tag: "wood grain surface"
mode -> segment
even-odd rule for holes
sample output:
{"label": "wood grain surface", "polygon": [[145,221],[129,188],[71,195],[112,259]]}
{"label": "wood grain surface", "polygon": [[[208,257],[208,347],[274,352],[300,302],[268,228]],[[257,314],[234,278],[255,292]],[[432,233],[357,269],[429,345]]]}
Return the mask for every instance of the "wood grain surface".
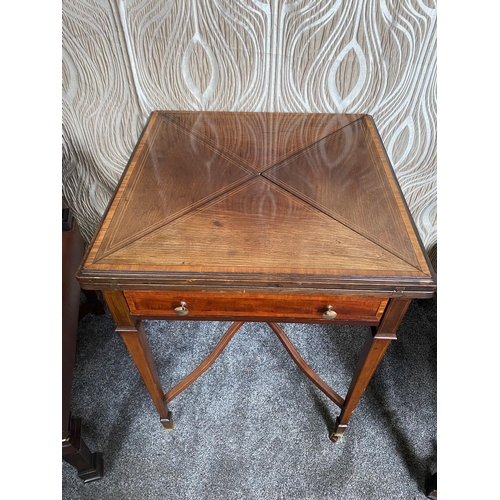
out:
{"label": "wood grain surface", "polygon": [[372,119],[368,115],[184,112],[153,112],[79,274],[82,285],[108,289],[155,284],[178,285],[196,281],[197,285],[221,283],[234,287],[299,287],[316,289],[353,288],[380,290],[381,285],[421,294],[433,293],[434,276]]}

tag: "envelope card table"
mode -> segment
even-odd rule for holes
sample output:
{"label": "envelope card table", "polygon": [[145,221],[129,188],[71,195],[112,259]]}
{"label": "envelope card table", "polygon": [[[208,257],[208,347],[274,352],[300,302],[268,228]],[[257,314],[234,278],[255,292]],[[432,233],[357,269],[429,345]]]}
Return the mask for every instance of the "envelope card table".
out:
{"label": "envelope card table", "polygon": [[[341,410],[330,438],[335,441],[342,435],[355,408],[399,326],[412,299],[433,296],[437,282],[372,118],[361,114],[317,114],[153,111],[77,274],[82,288],[102,291],[121,335],[140,373],[165,428],[174,427],[168,404],[208,369],[244,322],[266,322],[305,375]],[[142,319],[233,322],[209,356],[197,368],[166,392],[162,388]],[[302,358],[284,331],[288,322],[340,325],[365,325],[370,327],[347,393],[342,397],[324,382]]]}

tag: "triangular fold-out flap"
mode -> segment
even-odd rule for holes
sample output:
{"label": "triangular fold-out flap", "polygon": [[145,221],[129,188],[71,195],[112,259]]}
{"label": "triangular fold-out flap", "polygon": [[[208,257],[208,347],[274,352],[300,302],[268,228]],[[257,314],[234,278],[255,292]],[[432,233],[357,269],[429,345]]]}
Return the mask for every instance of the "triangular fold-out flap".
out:
{"label": "triangular fold-out flap", "polygon": [[243,181],[255,175],[242,165],[219,154],[215,150],[196,138],[187,134],[185,130],[166,120],[158,119],[144,147],[137,158],[133,171],[110,222],[95,261],[127,245],[176,218],[228,190]]}
{"label": "triangular fold-out flap", "polygon": [[411,274],[416,270],[405,262],[327,215],[310,206],[262,177],[256,177],[231,191],[122,248],[102,260],[114,266],[130,269],[139,264],[142,270],[162,270],[166,272],[197,273],[225,272],[229,273],[256,272],[272,269],[273,273],[304,274],[308,273],[330,275],[354,274],[360,276],[377,276],[382,273],[397,274]]}
{"label": "triangular fold-out flap", "polygon": [[375,243],[419,270],[421,269],[409,232],[410,221],[405,211],[404,203],[395,184],[391,185],[386,179],[391,177],[384,169],[389,168],[369,129],[367,118],[356,121],[318,142],[313,146],[296,155],[267,171],[263,175],[313,206],[324,212],[369,240]]}
{"label": "triangular fold-out flap", "polygon": [[211,144],[222,152],[237,155],[246,166],[257,172],[262,172],[271,166],[308,146],[337,131],[365,115],[360,114],[344,115],[327,114],[273,113],[255,113],[179,112],[170,114],[166,112],[163,117],[178,124],[194,136]]}

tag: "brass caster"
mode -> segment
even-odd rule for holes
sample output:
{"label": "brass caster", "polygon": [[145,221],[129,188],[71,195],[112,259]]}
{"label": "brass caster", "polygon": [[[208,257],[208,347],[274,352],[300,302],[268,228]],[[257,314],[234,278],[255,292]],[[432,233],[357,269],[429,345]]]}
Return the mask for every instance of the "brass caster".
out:
{"label": "brass caster", "polygon": [[174,430],[174,426],[175,426],[173,421],[172,421],[170,426],[164,426],[164,431],[169,432],[173,431]]}
{"label": "brass caster", "polygon": [[342,436],[335,435],[335,433],[332,433],[329,437],[330,440],[334,443],[336,443],[339,439]]}
{"label": "brass caster", "polygon": [[172,413],[169,411],[168,410],[167,418],[163,419],[162,417],[160,420],[165,430],[170,431],[174,429],[174,422],[172,417]]}

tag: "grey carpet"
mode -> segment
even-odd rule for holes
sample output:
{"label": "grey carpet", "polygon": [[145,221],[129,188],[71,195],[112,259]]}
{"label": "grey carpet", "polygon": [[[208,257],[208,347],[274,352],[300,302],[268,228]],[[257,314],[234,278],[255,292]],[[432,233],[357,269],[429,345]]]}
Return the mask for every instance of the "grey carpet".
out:
{"label": "grey carpet", "polygon": [[[424,486],[426,477],[436,469],[436,349],[437,299],[413,301],[398,333],[398,340],[392,343],[351,419],[346,434],[336,445],[327,438],[339,409],[315,387],[295,365],[271,329],[265,324],[244,324],[212,367],[170,404],[176,428],[168,433],[163,429],[157,413],[109,314],[84,318],[80,324],[72,396],[72,413],[83,420],[82,434],[92,451],[103,451],[105,473],[103,479],[85,485],[77,476],[75,469],[62,462],[62,498],[100,500],[273,499],[425,499]],[[344,397],[368,327],[284,324],[284,329],[303,357],[332,388]],[[219,340],[229,323],[164,322],[150,321],[145,324],[163,386],[166,391],[199,364]]]}

